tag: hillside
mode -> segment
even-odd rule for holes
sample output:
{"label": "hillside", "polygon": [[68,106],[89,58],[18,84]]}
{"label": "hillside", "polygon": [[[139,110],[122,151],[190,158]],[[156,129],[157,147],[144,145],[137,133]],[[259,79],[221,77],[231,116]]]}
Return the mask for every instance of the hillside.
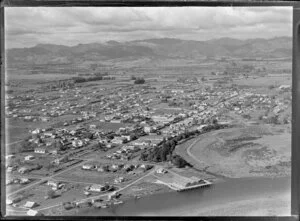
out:
{"label": "hillside", "polygon": [[140,40],[125,42],[110,41],[103,43],[79,44],[75,46],[68,46],[48,44],[39,44],[34,47],[28,48],[16,48],[7,50],[7,59],[8,65],[21,64],[60,64],[79,63],[87,61],[100,61],[120,59],[131,60],[143,58],[156,59],[172,59],[177,58],[198,59],[208,57],[218,57],[225,56],[242,58],[245,57],[255,58],[259,57],[264,58],[274,58],[291,57],[292,51],[292,39],[288,37],[279,37],[270,39],[261,39],[241,40],[229,38],[223,38],[204,41],[200,41],[184,40],[168,38]]}

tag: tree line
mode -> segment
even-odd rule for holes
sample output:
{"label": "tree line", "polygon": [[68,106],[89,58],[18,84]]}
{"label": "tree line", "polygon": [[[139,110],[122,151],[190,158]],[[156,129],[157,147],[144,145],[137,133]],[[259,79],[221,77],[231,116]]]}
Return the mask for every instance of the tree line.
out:
{"label": "tree line", "polygon": [[181,168],[187,166],[192,166],[180,156],[175,154],[174,153],[175,148],[179,141],[181,141],[190,138],[190,137],[215,130],[222,129],[228,127],[228,125],[221,125],[216,123],[216,124],[209,125],[205,126],[202,130],[187,131],[178,135],[174,137],[170,137],[167,139],[165,139],[155,147],[153,149],[147,150],[141,153],[140,158],[141,160],[146,161],[160,162],[164,162],[168,161],[172,163],[177,167]]}

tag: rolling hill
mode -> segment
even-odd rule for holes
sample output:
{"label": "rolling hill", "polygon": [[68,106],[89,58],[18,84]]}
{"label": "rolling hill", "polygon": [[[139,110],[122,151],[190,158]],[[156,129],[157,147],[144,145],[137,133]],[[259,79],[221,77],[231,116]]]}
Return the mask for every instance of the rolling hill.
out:
{"label": "rolling hill", "polygon": [[291,57],[292,53],[292,39],[289,37],[278,37],[270,39],[261,39],[241,40],[230,38],[222,38],[205,41],[184,40],[169,38],[139,40],[124,42],[110,41],[103,43],[79,44],[75,46],[69,46],[49,44],[39,44],[34,47],[28,48],[15,48],[7,50],[7,59],[8,65],[23,63],[24,64],[44,64],[67,63],[90,61],[99,61],[119,59],[128,59],[132,60],[140,58],[160,59],[161,60],[165,59],[180,58],[197,59],[205,57],[216,57],[225,56],[243,58],[243,57],[252,58],[260,57],[265,58],[272,58]]}

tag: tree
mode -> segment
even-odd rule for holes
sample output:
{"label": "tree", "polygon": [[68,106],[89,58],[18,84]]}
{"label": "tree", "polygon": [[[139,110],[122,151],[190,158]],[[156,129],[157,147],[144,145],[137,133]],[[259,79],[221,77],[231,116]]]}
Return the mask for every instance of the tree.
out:
{"label": "tree", "polygon": [[145,83],[145,79],[141,78],[137,78],[134,82],[136,84],[144,84]]}
{"label": "tree", "polygon": [[186,166],[189,165],[183,158],[178,155],[175,155],[174,157],[173,155],[172,162],[176,167],[181,168]]}
{"label": "tree", "polygon": [[219,121],[215,118],[212,120],[212,124],[217,124],[218,122]]}
{"label": "tree", "polygon": [[57,195],[55,191],[51,189],[51,191],[50,189],[47,193],[47,196],[52,199],[56,197],[57,197]]}
{"label": "tree", "polygon": [[268,87],[270,90],[276,87],[273,85],[269,85]]}

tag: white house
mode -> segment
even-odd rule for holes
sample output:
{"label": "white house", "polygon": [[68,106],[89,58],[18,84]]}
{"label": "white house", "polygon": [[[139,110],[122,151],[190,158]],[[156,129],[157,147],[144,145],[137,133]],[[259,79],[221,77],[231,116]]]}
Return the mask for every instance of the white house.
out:
{"label": "white house", "polygon": [[34,151],[36,153],[44,154],[48,151],[44,148],[35,148]]}
{"label": "white house", "polygon": [[27,215],[30,216],[36,216],[40,214],[38,211],[30,209],[30,210],[27,211]]}
{"label": "white house", "polygon": [[26,161],[29,161],[34,159],[34,156],[30,155],[28,155],[24,157],[25,162]]}
{"label": "white house", "polygon": [[104,186],[99,184],[94,184],[90,186],[89,190],[91,191],[98,192],[102,192],[104,190]]}
{"label": "white house", "polygon": [[31,201],[27,201],[24,206],[24,207],[28,208],[32,208],[38,205],[36,202]]}

